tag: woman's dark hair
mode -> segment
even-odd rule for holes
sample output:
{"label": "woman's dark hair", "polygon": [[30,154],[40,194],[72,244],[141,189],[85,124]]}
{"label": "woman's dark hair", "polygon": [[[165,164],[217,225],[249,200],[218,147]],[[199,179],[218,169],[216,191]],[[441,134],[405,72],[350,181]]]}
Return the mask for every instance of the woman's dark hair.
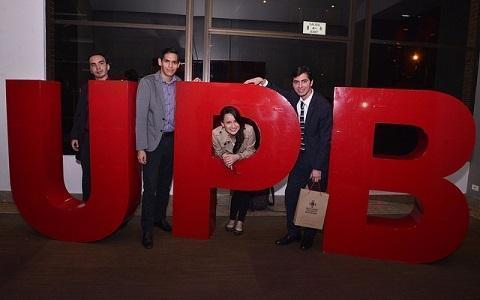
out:
{"label": "woman's dark hair", "polygon": [[225,106],[220,112],[220,119],[222,123],[226,114],[232,114],[236,121],[239,123],[240,127],[238,131],[235,135],[235,139],[236,139],[235,145],[233,149],[233,153],[236,154],[243,143],[245,137],[244,134],[245,122],[236,108],[232,106]]}

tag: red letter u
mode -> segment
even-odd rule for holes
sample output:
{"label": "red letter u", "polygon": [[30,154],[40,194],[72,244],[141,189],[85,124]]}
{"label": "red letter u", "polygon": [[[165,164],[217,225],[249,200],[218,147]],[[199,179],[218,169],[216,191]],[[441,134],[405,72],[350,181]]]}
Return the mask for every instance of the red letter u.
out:
{"label": "red letter u", "polygon": [[90,81],[89,86],[89,123],[91,143],[91,194],[87,205],[75,199],[67,192],[63,181],[60,84],[56,82],[17,80],[8,80],[6,84],[7,90],[7,108],[10,174],[12,194],[17,207],[26,222],[36,230],[52,239],[83,242],[99,240],[111,234],[132,215],[139,202],[140,190],[139,170],[136,160],[134,145],[135,84],[116,81]]}

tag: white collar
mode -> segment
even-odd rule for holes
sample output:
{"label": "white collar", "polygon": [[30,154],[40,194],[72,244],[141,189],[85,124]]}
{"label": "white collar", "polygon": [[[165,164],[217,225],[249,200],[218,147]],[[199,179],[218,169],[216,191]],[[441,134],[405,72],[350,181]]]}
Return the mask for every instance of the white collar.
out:
{"label": "white collar", "polygon": [[314,91],[312,87],[312,91],[309,97],[306,98],[308,99],[301,99],[303,98],[299,97],[299,102],[301,101],[308,107],[310,103],[314,93]]}

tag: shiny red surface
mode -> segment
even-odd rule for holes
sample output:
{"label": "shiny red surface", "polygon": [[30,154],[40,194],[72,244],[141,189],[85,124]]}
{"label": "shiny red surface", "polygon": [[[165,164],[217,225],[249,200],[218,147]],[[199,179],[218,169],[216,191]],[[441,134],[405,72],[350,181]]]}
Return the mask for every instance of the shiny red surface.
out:
{"label": "shiny red surface", "polygon": [[[463,195],[458,188],[444,178],[459,169],[469,159],[474,145],[475,133],[474,123],[470,112],[458,99],[439,92],[414,90],[335,88],[334,122],[330,162],[329,185],[330,199],[325,223],[323,247],[325,252],[415,263],[427,263],[446,257],[459,247],[466,235],[469,217],[467,204]],[[427,138],[417,150],[404,157],[373,157],[374,128],[376,123],[405,124],[422,128]],[[420,208],[401,218],[391,219],[367,216],[369,190],[377,190],[406,193],[415,196]]]}
{"label": "shiny red surface", "polygon": [[36,230],[53,239],[82,242],[99,240],[111,234],[132,215],[140,200],[140,175],[134,147],[135,100],[136,84],[116,81],[90,81],[89,93],[90,117],[91,157],[92,189],[90,199],[86,205],[72,197],[65,189],[63,178],[60,84],[56,82],[32,80],[7,80],[7,108],[10,174],[12,193],[16,205],[26,222]]}
{"label": "shiny red surface", "polygon": [[[470,157],[475,137],[474,123],[470,112],[460,101],[443,93],[428,91],[339,88],[335,90],[334,119],[329,179],[330,200],[325,223],[323,247],[325,252],[415,263],[431,262],[448,256],[459,246],[465,237],[468,225],[468,208],[462,192],[444,178],[459,169]],[[14,200],[22,216],[34,229],[51,238],[67,241],[94,241],[104,238],[113,232],[132,215],[140,200],[140,176],[134,148],[135,84],[111,81],[90,81],[90,119],[92,190],[89,202],[85,205],[68,194],[63,183],[60,95],[60,83],[44,81],[7,80],[7,107],[11,187]],[[177,94],[174,176],[174,236],[207,239],[212,234],[215,220],[215,188],[254,190],[271,186],[286,176],[295,162],[298,151],[300,133],[296,113],[281,96],[269,89],[238,84],[178,83]],[[233,172],[212,154],[211,137],[215,115],[226,105],[236,106],[244,116],[254,121],[260,130],[260,146],[255,156],[237,163]],[[375,125],[380,123],[412,125],[422,129],[425,135],[414,152],[402,157],[373,156]],[[367,215],[369,190],[377,190],[406,193],[415,196],[418,204],[408,215],[398,218],[384,218]]]}
{"label": "shiny red surface", "polygon": [[[256,86],[237,84],[203,83],[182,82],[177,84],[177,98],[175,134],[173,221],[174,235],[193,238],[206,239],[212,234],[215,222],[216,188],[256,190],[271,186],[283,179],[292,168],[298,154],[300,142],[300,131],[297,116],[290,104],[281,96],[272,90]],[[233,171],[226,168],[221,160],[213,155],[211,131],[214,127],[214,116],[218,115],[221,109],[229,104],[240,110],[241,115],[254,121],[260,132],[260,145],[256,153],[251,157],[236,163]]]}

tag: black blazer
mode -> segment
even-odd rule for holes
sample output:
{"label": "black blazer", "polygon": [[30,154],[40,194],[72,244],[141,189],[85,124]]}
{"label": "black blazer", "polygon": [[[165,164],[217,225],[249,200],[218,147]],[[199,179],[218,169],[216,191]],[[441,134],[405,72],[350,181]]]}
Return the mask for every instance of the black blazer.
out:
{"label": "black blazer", "polygon": [[[304,155],[306,155],[311,168],[322,171],[322,178],[328,173],[328,168],[330,148],[333,118],[332,105],[317,91],[315,90],[307,112],[304,135],[305,151]],[[279,93],[289,101],[296,113],[297,111],[297,104],[300,97],[293,91],[295,90],[286,91],[269,82],[267,87],[271,88]]]}
{"label": "black blazer", "polygon": [[[80,151],[82,151],[84,142],[87,137],[88,139],[88,82],[82,86],[80,92],[79,99],[77,104],[73,120],[73,126],[70,133],[70,138],[79,140],[80,147]],[[76,155],[77,160],[80,160],[80,152],[77,152]]]}

